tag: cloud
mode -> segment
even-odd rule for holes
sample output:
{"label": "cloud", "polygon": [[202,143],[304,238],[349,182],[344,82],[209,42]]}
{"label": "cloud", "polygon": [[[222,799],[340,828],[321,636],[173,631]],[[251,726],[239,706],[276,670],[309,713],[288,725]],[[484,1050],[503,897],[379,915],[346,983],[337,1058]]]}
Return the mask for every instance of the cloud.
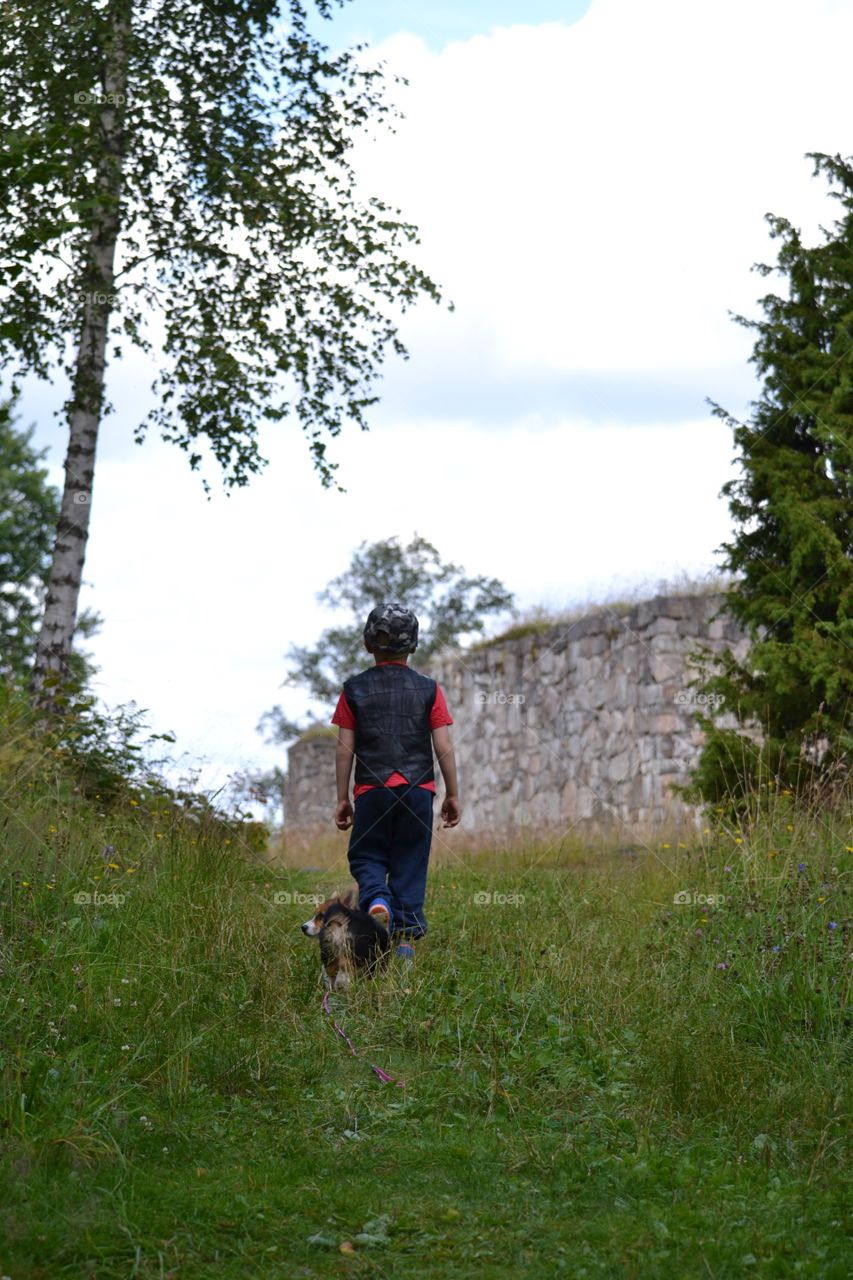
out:
{"label": "cloud", "polygon": [[457,315],[448,317],[444,328],[424,329],[411,343],[409,363],[391,363],[377,389],[382,399],[371,412],[375,424],[455,415],[491,432],[523,421],[553,425],[570,419],[611,420],[637,425],[684,421],[706,412],[706,398],[739,408],[756,393],[755,383],[747,363],[751,341],[740,331],[741,352],[739,362],[706,359],[701,368],[580,370],[560,369],[546,365],[515,370],[500,359],[488,333]]}
{"label": "cloud", "polygon": [[[748,270],[754,261],[774,256],[763,218],[768,210],[789,215],[812,232],[830,215],[823,181],[811,182],[806,150],[843,151],[850,146],[846,61],[853,39],[853,8],[823,0],[724,0],[703,8],[676,0],[597,0],[575,25],[516,26],[449,46],[436,55],[414,36],[391,38],[377,51],[411,83],[397,95],[406,116],[395,137],[366,143],[357,156],[366,187],[400,206],[422,229],[419,259],[446,288],[466,323],[508,377],[552,372],[668,378],[706,375],[725,365],[742,365],[749,343],[728,317],[728,309],[755,314],[755,300],[768,286]],[[410,328],[421,351],[440,325],[435,316],[419,314]]]}
{"label": "cloud", "polygon": [[[361,0],[361,4],[346,7],[336,18],[332,32],[334,40],[347,46],[365,40],[376,40],[398,32],[415,32],[433,48],[442,48],[451,40],[463,40],[517,20],[520,12],[519,0],[466,0],[462,3],[448,3],[443,0],[432,0],[428,6],[421,0]],[[526,22],[560,21],[564,23],[575,21],[588,7],[591,0],[526,0],[524,10]]]}

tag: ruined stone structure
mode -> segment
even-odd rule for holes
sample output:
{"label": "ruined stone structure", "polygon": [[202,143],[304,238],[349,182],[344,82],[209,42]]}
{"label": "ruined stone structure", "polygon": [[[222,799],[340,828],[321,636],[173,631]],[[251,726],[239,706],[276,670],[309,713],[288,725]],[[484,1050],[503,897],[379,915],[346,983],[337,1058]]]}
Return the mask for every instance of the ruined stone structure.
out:
{"label": "ruined stone structure", "polygon": [[[676,822],[693,823],[696,815],[670,792],[672,785],[686,782],[702,742],[694,717],[703,696],[692,688],[688,654],[701,642],[717,653],[728,646],[742,659],[748,643],[732,618],[715,617],[724,604],[724,595],[659,596],[625,611],[609,609],[541,631],[444,657],[429,668],[443,687],[455,723],[452,733],[457,755],[466,831],[479,831],[529,825],[563,830],[640,832]],[[328,827],[334,804],[334,738],[314,732],[290,748],[285,803],[285,826],[300,829],[321,820]]]}
{"label": "ruined stone structure", "polygon": [[323,827],[334,830],[332,823],[336,798],[335,779],[335,747],[337,732],[331,725],[327,729],[317,726],[307,731],[288,751],[288,766],[283,793],[285,824],[289,828],[310,830],[315,827]]}

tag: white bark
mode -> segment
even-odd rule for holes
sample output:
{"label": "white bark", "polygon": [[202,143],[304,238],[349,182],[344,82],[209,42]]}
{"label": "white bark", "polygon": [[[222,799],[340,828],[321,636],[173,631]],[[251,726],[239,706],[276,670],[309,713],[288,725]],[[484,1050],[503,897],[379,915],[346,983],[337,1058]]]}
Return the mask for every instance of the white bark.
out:
{"label": "white bark", "polygon": [[34,664],[33,688],[38,700],[48,674],[65,675],[75,627],[89,525],[98,433],[102,412],[108,329],[115,298],[115,255],[119,231],[124,149],[124,115],[127,92],[131,0],[112,0],[111,42],[105,53],[105,74],[100,109],[102,155],[98,167],[98,189],[102,202],[91,232],[86,268],[81,279],[85,308],[76,359],[69,423],[69,440],[65,463],[65,482],[44,613]]}

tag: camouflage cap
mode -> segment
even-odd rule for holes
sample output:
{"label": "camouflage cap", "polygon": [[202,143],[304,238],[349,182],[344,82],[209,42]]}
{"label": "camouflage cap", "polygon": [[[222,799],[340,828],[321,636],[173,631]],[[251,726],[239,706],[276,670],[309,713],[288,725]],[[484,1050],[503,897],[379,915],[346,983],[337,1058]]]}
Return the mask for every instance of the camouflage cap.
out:
{"label": "camouflage cap", "polygon": [[379,632],[386,632],[389,638],[387,643],[382,646],[387,652],[406,653],[416,648],[418,643],[418,619],[412,611],[399,603],[387,603],[376,607],[369,613],[363,632],[365,641],[372,645],[377,643],[376,637]]}

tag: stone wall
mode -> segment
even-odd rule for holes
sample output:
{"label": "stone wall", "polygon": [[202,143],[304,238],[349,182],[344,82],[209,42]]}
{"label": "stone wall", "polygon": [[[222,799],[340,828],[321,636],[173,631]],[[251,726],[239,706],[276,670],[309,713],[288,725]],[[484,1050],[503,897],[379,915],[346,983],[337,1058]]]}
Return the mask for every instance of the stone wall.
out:
{"label": "stone wall", "polygon": [[[701,641],[717,652],[729,645],[740,659],[748,643],[731,618],[713,618],[725,601],[721,594],[653,598],[624,613],[608,609],[570,623],[438,660],[429,670],[442,684],[451,713],[466,831],[533,825],[560,829],[641,831],[677,822],[694,822],[696,816],[669,790],[673,784],[684,783],[698,755],[702,737],[694,719],[701,695],[689,688],[688,654]],[[289,800],[284,819],[288,826],[307,826],[321,813],[327,823],[334,798],[333,755],[310,739],[289,752]]]}
{"label": "stone wall", "polygon": [[321,826],[334,831],[333,818],[336,796],[335,771],[335,750],[337,731],[330,726],[328,730],[315,728],[310,730],[289,749],[287,771],[283,791],[284,820],[286,827],[296,829],[311,829]]}

